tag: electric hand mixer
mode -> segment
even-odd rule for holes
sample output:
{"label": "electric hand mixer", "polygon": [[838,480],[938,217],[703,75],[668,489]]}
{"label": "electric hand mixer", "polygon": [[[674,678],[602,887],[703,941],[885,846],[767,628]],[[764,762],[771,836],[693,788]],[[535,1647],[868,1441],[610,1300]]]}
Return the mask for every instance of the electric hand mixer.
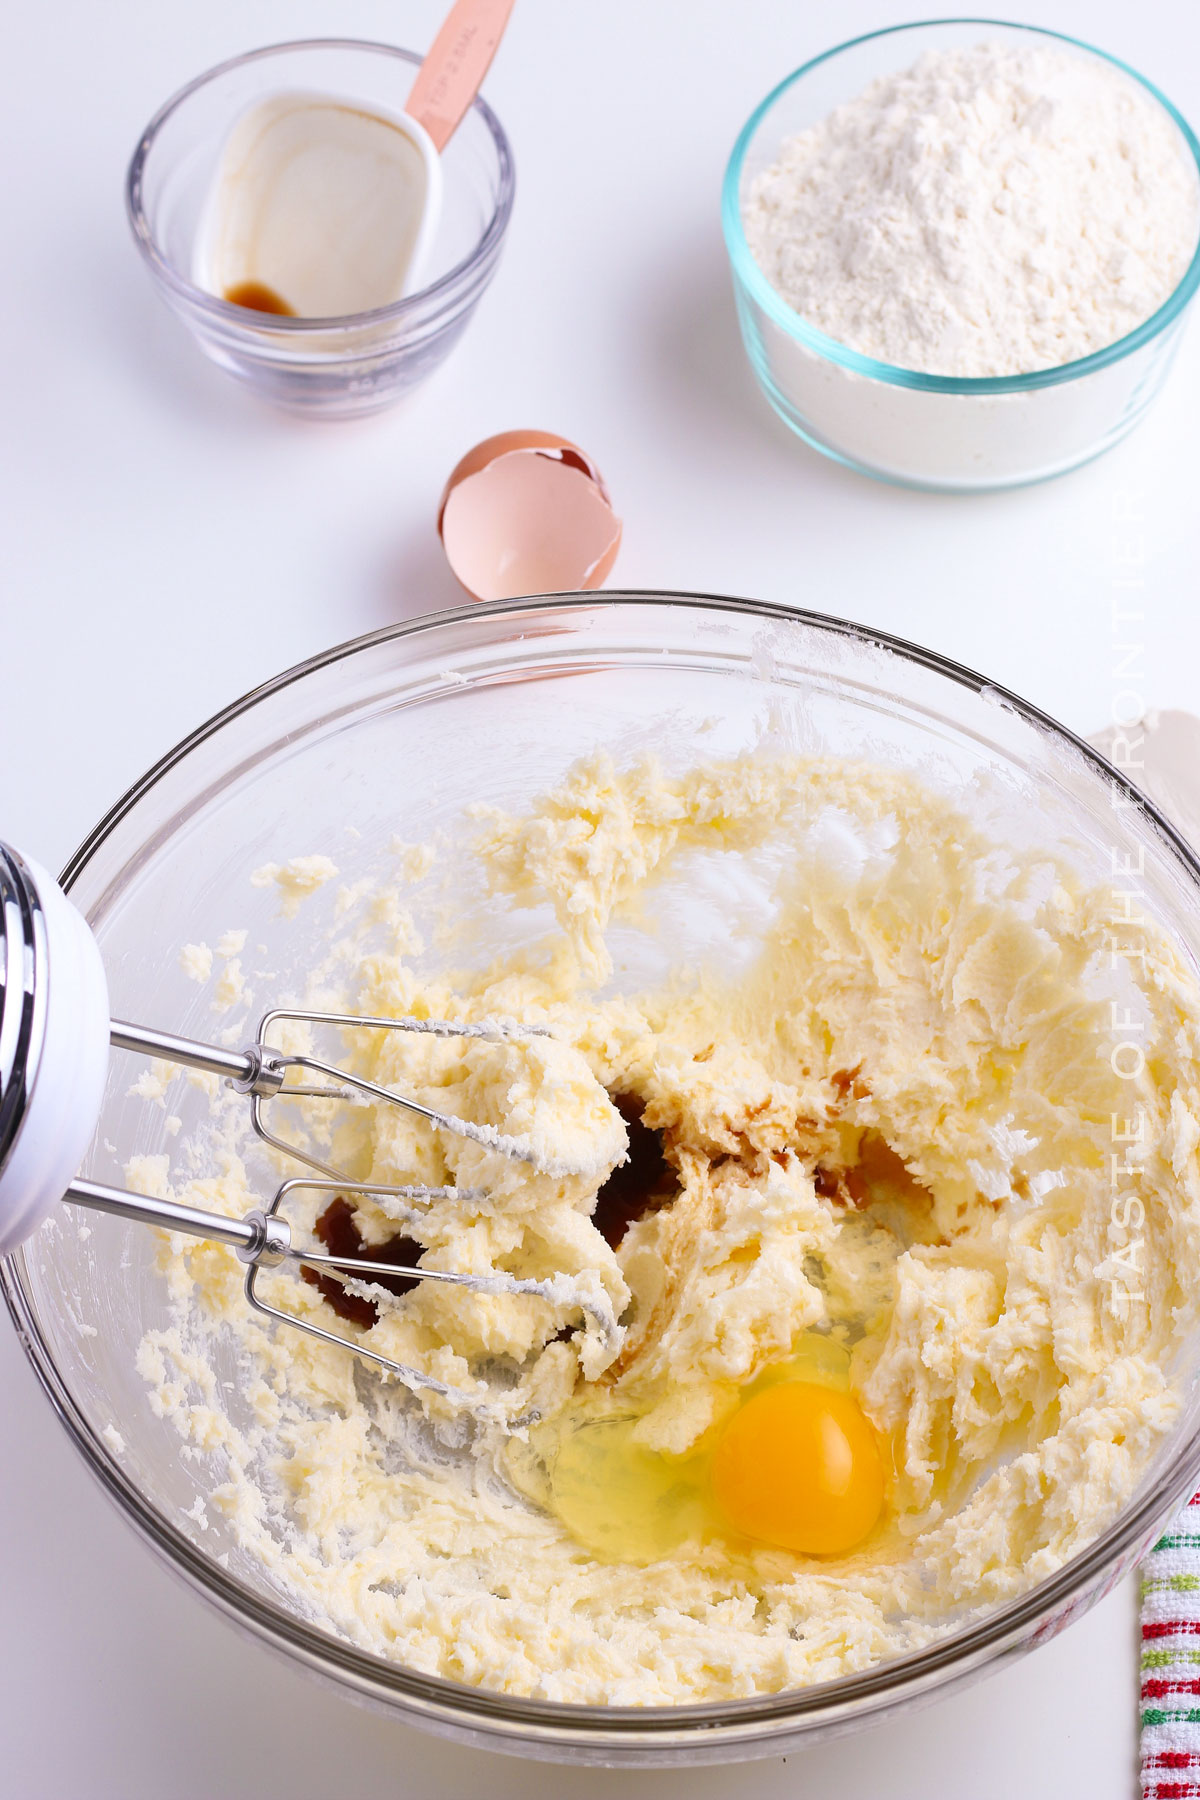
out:
{"label": "electric hand mixer", "polygon": [[[48,873],[0,841],[0,1255],[13,1251],[62,1201],[229,1245],[246,1266],[245,1297],[262,1314],[361,1356],[406,1383],[467,1404],[470,1397],[436,1379],[269,1303],[255,1290],[259,1269],[287,1262],[358,1283],[396,1276],[396,1264],[341,1257],[293,1244],[291,1226],[278,1209],[298,1189],[392,1197],[416,1205],[463,1193],[456,1189],[355,1182],[270,1129],[268,1107],[288,1102],[360,1100],[402,1108],[427,1120],[432,1127],[472,1139],[494,1151],[558,1175],[586,1171],[546,1160],[529,1140],[443,1112],[312,1056],[286,1054],[270,1045],[267,1034],[281,1019],[335,1027],[499,1040],[549,1033],[500,1021],[474,1025],[435,1020],[373,1018],[289,1009],[266,1013],[254,1042],[237,1052],[110,1019],[107,985],[99,949],[85,921]],[[237,1219],[81,1179],[76,1173],[100,1115],[110,1046],[215,1074],[249,1097],[253,1129],[265,1143],[316,1171],[317,1179],[289,1179],[280,1184],[269,1205]],[[405,1277],[496,1293],[537,1295],[577,1307],[611,1336],[617,1325],[598,1285],[593,1296],[564,1276],[539,1281],[497,1271],[481,1275],[417,1267],[404,1269]],[[289,1080],[294,1071],[319,1080]]]}

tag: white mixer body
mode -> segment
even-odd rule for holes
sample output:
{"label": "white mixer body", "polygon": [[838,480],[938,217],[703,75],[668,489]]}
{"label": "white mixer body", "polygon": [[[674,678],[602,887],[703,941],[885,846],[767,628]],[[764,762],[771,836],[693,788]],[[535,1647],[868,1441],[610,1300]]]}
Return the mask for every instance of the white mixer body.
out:
{"label": "white mixer body", "polygon": [[98,1121],[109,1064],[109,999],[101,955],[87,923],[47,872],[0,841],[0,1105],[0,1254],[9,1254],[56,1208],[79,1168]]}

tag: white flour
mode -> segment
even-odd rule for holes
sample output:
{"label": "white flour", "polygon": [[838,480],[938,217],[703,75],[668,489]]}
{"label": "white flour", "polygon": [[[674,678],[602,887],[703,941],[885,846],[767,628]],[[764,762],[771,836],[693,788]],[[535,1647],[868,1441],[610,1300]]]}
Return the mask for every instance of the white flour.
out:
{"label": "white flour", "polygon": [[1060,48],[986,44],[926,54],[909,71],[882,77],[814,127],[785,142],[777,161],[753,180],[742,209],[748,246],[771,283],[796,311],[832,338],[880,361],[926,372],[970,378],[1014,374],[1074,361],[1119,339],[1156,311],[1180,282],[1196,245],[1198,211],[1196,174],[1179,131],[1150,94],[1116,68]]}

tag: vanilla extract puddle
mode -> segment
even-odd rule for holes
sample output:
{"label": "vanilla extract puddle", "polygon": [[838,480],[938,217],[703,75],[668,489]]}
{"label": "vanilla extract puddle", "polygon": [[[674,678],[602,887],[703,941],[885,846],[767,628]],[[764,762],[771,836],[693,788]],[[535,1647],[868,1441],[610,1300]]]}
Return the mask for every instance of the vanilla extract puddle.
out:
{"label": "vanilla extract puddle", "polygon": [[[379,1244],[368,1243],[360,1231],[355,1210],[344,1196],[338,1195],[316,1220],[313,1232],[331,1255],[348,1262],[360,1260],[395,1264],[398,1270],[414,1268],[423,1252],[422,1244],[400,1233]],[[371,1298],[349,1292],[342,1279],[303,1264],[300,1271],[303,1280],[318,1290],[337,1316],[366,1330],[375,1325],[379,1316],[378,1306]],[[419,1285],[417,1278],[372,1274],[369,1280],[398,1298]]]}
{"label": "vanilla extract puddle", "polygon": [[679,1193],[679,1180],[666,1155],[661,1133],[645,1125],[643,1103],[633,1094],[618,1091],[610,1096],[625,1123],[629,1139],[627,1159],[613,1170],[599,1189],[592,1221],[610,1247],[617,1250],[631,1225],[667,1207]]}
{"label": "vanilla extract puddle", "polygon": [[249,310],[270,315],[296,317],[295,311],[280,295],[262,282],[246,281],[230,286],[224,290],[223,297],[228,303]]}

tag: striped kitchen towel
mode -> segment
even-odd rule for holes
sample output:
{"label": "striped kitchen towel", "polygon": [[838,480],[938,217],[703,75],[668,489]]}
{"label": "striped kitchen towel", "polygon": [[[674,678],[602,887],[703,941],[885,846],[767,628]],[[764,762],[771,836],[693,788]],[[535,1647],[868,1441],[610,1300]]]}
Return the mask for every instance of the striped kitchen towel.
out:
{"label": "striped kitchen towel", "polygon": [[1141,1641],[1141,1767],[1143,1800],[1200,1800],[1200,1496],[1198,1492],[1176,1517],[1142,1563]]}
{"label": "striped kitchen towel", "polygon": [[[1141,1639],[1141,1777],[1144,1800],[1200,1800],[1200,1492],[1179,1513],[1142,1563]],[[1142,765],[1135,779],[1195,846],[1200,846],[1200,719],[1189,713],[1173,711],[1148,714],[1137,726]],[[1109,758],[1126,728],[1110,725],[1089,740]]]}

